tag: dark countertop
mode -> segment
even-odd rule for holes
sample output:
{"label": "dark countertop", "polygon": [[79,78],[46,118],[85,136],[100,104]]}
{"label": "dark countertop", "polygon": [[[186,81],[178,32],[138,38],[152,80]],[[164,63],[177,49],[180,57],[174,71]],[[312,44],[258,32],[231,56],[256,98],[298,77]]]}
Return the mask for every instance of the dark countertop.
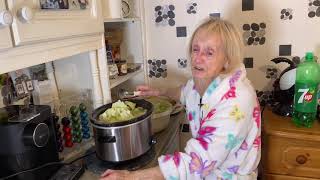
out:
{"label": "dark countertop", "polygon": [[[185,118],[185,114],[184,112],[180,112],[179,114],[171,116],[170,121],[168,127],[164,130],[154,135],[157,141],[155,145],[155,155],[153,159],[145,166],[141,169],[153,167],[157,165],[158,163],[158,157],[166,153],[171,144],[174,142],[176,136],[175,135],[179,133],[179,125],[181,121]],[[80,180],[89,180],[98,179],[100,175],[95,172],[90,170],[91,169],[87,169],[83,175],[81,176]]]}

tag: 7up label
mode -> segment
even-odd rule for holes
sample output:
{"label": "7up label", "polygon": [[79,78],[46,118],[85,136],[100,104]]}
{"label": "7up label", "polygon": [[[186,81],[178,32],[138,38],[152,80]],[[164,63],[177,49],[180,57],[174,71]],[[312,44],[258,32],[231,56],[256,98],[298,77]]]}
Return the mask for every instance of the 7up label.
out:
{"label": "7up label", "polygon": [[313,112],[316,110],[317,104],[317,100],[318,86],[316,85],[312,85],[312,86],[305,84],[300,83],[296,83],[295,88],[295,97],[294,95],[295,110],[297,110],[301,112]]}

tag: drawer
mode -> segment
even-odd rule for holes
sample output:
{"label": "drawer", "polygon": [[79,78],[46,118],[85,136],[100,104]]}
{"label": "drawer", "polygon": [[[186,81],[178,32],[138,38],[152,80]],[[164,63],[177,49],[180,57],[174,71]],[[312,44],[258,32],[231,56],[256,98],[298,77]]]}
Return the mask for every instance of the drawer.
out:
{"label": "drawer", "polygon": [[265,140],[266,140],[263,154],[264,154],[264,164],[265,172],[267,173],[294,176],[305,177],[320,178],[320,145],[319,141],[311,141],[300,139],[296,139],[284,137],[271,136],[267,136]]}
{"label": "drawer", "polygon": [[266,174],[263,178],[262,180],[317,180],[313,178],[311,178],[298,177],[290,176],[282,175]]}

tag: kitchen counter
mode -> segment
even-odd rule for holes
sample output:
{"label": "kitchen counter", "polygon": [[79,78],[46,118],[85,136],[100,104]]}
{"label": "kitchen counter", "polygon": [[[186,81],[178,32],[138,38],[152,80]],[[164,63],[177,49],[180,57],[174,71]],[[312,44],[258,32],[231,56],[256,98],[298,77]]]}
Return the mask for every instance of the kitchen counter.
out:
{"label": "kitchen counter", "polygon": [[[158,163],[157,159],[160,156],[167,153],[172,153],[172,145],[177,145],[175,146],[179,147],[179,143],[177,144],[173,144],[176,139],[176,137],[179,137],[179,125],[182,119],[186,117],[184,112],[180,112],[179,114],[172,116],[171,116],[169,124],[167,128],[163,131],[156,134],[155,135],[157,142],[154,147],[155,151],[155,155],[153,159],[145,166],[141,169],[153,167],[157,165]],[[83,175],[81,176],[80,180],[91,180],[98,179],[100,175],[94,172],[87,169]]]}

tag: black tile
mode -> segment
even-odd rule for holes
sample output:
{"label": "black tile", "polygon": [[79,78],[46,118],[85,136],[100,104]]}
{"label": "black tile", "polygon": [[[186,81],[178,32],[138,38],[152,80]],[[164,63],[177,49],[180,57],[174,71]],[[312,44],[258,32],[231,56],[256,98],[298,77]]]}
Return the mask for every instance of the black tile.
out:
{"label": "black tile", "polygon": [[243,62],[245,66],[245,68],[253,68],[253,58],[251,57],[246,57],[248,58],[244,58]]}
{"label": "black tile", "polygon": [[210,13],[209,15],[210,17],[219,18],[221,17],[221,14],[219,13]]}
{"label": "black tile", "polygon": [[242,11],[249,11],[254,10],[254,0],[242,0]]}
{"label": "black tile", "polygon": [[291,56],[291,47],[293,46],[289,45],[280,45],[279,48],[279,56]]}
{"label": "black tile", "polygon": [[176,33],[177,37],[186,37],[187,35],[187,31],[185,26],[181,27],[176,27]]}

